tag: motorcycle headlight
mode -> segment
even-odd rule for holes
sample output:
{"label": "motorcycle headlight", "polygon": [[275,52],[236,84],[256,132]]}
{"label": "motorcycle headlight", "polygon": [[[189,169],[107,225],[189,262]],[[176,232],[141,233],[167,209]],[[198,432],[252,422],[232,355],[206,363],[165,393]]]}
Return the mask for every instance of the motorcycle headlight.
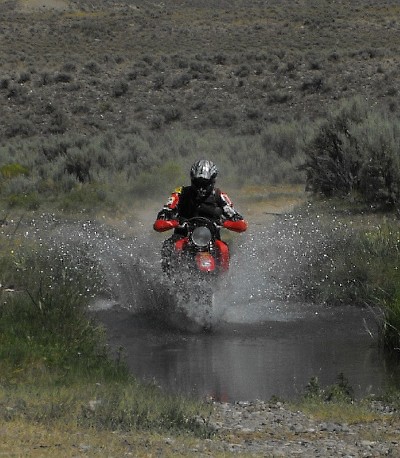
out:
{"label": "motorcycle headlight", "polygon": [[210,230],[206,227],[203,226],[195,228],[191,236],[192,241],[196,246],[200,247],[204,247],[208,245],[212,239],[212,235]]}

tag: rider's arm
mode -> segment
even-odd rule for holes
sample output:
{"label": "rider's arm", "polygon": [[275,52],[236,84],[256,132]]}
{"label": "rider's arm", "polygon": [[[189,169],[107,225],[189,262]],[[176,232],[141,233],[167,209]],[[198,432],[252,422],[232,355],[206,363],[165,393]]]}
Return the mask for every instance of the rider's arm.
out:
{"label": "rider's arm", "polygon": [[179,218],[178,210],[178,206],[181,188],[177,188],[171,195],[167,202],[158,214],[153,226],[154,230],[158,232],[162,232],[178,227],[179,225],[178,216]]}
{"label": "rider's arm", "polygon": [[222,226],[227,229],[237,232],[243,232],[247,230],[248,225],[242,216],[235,209],[230,199],[226,193],[222,192],[220,197],[223,214],[223,221]]}

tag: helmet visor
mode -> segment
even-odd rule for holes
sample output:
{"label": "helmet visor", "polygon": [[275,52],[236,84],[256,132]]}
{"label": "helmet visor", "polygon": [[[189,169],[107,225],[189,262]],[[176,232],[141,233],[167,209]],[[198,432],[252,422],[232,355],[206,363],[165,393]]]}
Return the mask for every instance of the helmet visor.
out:
{"label": "helmet visor", "polygon": [[199,196],[205,197],[206,196],[210,193],[213,187],[213,180],[209,179],[201,178],[196,178],[192,179],[192,184],[196,190]]}

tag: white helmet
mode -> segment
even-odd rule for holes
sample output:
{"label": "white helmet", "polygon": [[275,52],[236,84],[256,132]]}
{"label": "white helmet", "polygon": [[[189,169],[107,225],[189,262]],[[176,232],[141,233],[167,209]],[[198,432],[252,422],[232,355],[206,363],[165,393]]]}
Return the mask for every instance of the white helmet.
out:
{"label": "white helmet", "polygon": [[211,192],[215,183],[215,180],[218,174],[218,170],[216,166],[212,161],[206,160],[200,160],[192,165],[190,172],[191,181],[192,185],[196,190],[199,197],[204,197],[208,196]]}
{"label": "white helmet", "polygon": [[192,165],[190,172],[191,179],[202,178],[211,180],[212,178],[214,181],[218,174],[218,170],[216,166],[212,161],[206,160],[200,160]]}

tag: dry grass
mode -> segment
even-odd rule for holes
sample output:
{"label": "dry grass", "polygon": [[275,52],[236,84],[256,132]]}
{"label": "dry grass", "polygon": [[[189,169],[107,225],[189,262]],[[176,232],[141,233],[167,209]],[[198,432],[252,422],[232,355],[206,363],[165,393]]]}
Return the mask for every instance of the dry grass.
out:
{"label": "dry grass", "polygon": [[0,449],[0,456],[25,457],[60,457],[64,458],[82,456],[100,457],[109,456],[121,457],[126,456],[142,457],[161,456],[165,457],[190,456],[190,448],[194,448],[199,441],[190,437],[179,436],[172,439],[167,435],[161,435],[156,433],[138,432],[127,433],[108,431],[99,432],[92,429],[80,428],[72,424],[61,423],[48,426],[36,424],[21,420],[0,423],[1,438]]}

